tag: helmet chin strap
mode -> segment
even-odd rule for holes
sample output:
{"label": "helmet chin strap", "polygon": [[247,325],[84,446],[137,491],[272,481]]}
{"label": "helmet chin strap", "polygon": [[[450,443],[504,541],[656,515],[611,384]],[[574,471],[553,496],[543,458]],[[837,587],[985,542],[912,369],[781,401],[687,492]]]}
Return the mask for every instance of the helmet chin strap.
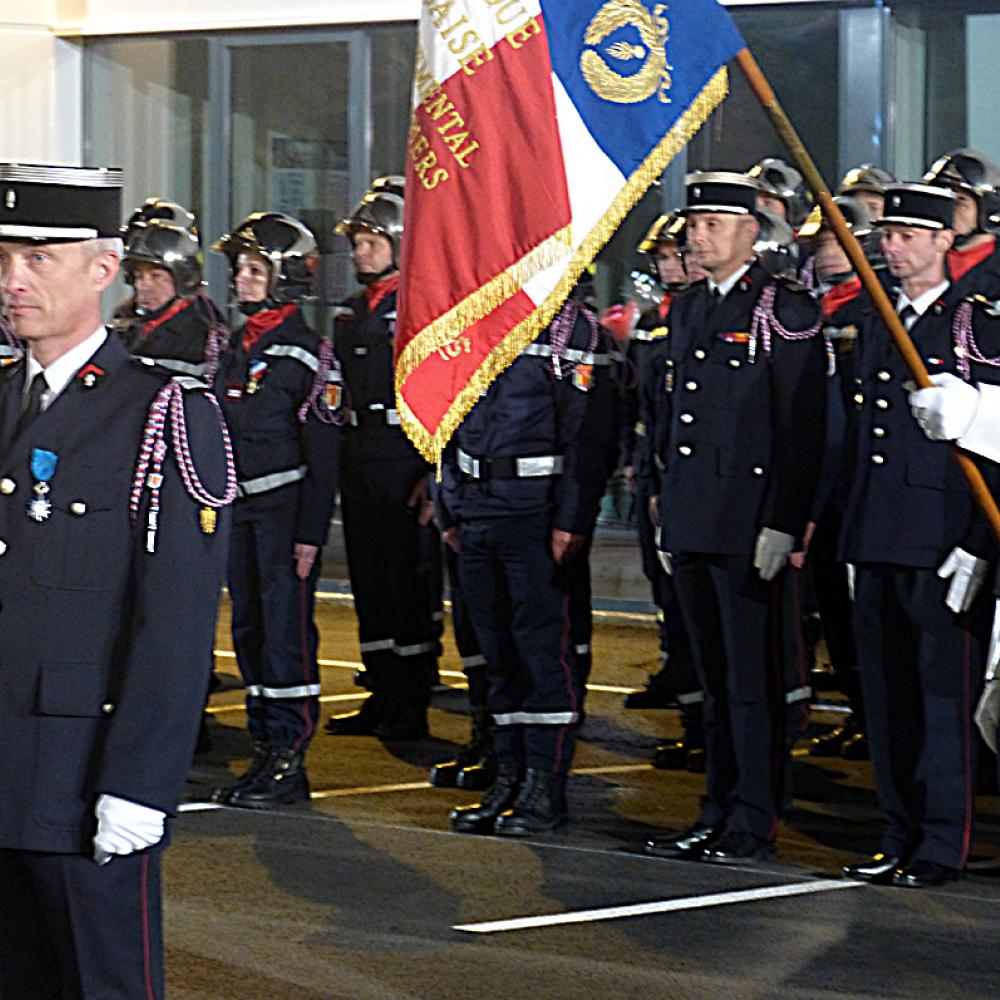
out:
{"label": "helmet chin strap", "polygon": [[978,227],[966,234],[956,234],[953,243],[954,249],[960,249],[977,236],[985,233],[987,231],[979,225]]}
{"label": "helmet chin strap", "polygon": [[379,273],[361,272],[356,272],[356,278],[361,285],[366,286],[373,284],[389,276],[398,270],[398,265],[394,262]]}
{"label": "helmet chin strap", "polygon": [[246,316],[251,316],[268,309],[276,308],[278,305],[271,296],[267,296],[266,298],[260,301],[249,302],[243,301],[238,302],[238,308],[241,313]]}

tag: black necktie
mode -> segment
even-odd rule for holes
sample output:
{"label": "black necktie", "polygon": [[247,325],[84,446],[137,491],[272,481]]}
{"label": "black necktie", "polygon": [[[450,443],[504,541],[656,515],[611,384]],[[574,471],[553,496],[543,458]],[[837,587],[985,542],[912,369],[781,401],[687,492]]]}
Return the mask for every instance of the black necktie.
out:
{"label": "black necktie", "polygon": [[20,436],[31,424],[42,411],[42,398],[48,387],[43,370],[39,371],[32,379],[28,392],[23,398],[20,415],[15,435]]}
{"label": "black necktie", "polygon": [[899,313],[900,320],[905,328],[909,330],[913,322],[919,317],[913,305],[907,304]]}

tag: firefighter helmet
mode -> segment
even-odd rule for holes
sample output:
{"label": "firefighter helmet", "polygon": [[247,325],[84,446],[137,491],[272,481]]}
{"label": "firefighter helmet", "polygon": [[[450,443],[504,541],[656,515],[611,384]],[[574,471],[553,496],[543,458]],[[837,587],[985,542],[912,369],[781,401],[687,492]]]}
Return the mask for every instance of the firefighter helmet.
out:
{"label": "firefighter helmet", "polygon": [[202,253],[197,239],[189,230],[159,219],[152,219],[135,229],[126,247],[123,259],[123,267],[127,280],[132,284],[135,264],[147,263],[166,269],[172,274],[177,295],[187,296],[195,293],[202,284]]}

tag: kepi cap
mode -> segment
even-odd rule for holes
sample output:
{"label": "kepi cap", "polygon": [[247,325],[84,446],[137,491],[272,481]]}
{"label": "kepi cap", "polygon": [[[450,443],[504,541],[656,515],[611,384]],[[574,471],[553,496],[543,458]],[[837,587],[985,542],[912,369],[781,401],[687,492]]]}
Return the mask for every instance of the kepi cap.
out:
{"label": "kepi cap", "polygon": [[689,174],[685,177],[686,194],[686,205],[680,212],[687,214],[698,212],[716,212],[746,215],[754,215],[756,208],[756,197],[763,190],[758,182],[742,173],[726,171],[708,171]]}
{"label": "kepi cap", "polygon": [[118,236],[121,213],[122,171],[117,168],[92,168],[40,165],[0,164],[0,240],[42,242],[66,242]]}
{"label": "kepi cap", "polygon": [[939,230],[952,228],[954,223],[954,211],[957,199],[951,189],[914,183],[898,183],[886,187],[883,216],[875,221],[877,226],[892,224]]}

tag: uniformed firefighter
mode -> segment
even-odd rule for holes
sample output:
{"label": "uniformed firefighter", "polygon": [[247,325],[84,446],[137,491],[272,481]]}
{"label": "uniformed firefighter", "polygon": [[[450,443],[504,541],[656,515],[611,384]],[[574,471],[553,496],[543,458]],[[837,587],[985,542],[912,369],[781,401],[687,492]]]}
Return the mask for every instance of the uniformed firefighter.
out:
{"label": "uniformed firefighter", "polygon": [[780,797],[785,715],[781,654],[772,637],[784,570],[806,526],[823,453],[827,357],[820,331],[819,310],[808,291],[786,279],[773,278],[755,259],[757,182],[742,173],[715,172],[690,174],[687,180],[687,248],[709,276],[674,299],[656,430],[656,450],[660,463],[660,549],[674,579],[705,698],[706,792],[697,822],[683,833],[652,838],[645,850],[660,856],[728,862],[763,858],[772,854]]}
{"label": "uniformed firefighter", "polygon": [[395,401],[394,337],[399,281],[399,254],[403,228],[403,178],[381,177],[336,230],[350,239],[359,289],[337,308],[333,343],[344,372],[347,414],[343,431],[341,501],[345,543],[364,666],[363,683],[372,692],[359,711],[329,718],[325,730],[334,735],[372,735],[391,740],[417,740],[427,737],[427,711],[436,674],[440,632],[440,537],[428,496],[430,468],[403,432]]}
{"label": "uniformed firefighter", "polygon": [[757,207],[777,215],[795,229],[805,220],[811,205],[811,197],[801,173],[782,159],[768,156],[750,168],[746,174],[758,184]]}
{"label": "uniformed firefighter", "polygon": [[[906,404],[910,374],[877,312],[865,305],[854,355],[854,403],[847,452],[851,482],[841,538],[841,558],[855,566],[854,620],[871,752],[879,801],[888,821],[879,854],[844,869],[850,878],[905,887],[937,885],[957,877],[968,859],[973,787],[970,699],[979,683],[989,626],[989,600],[981,590],[997,547],[947,448],[928,442],[912,420]],[[965,380],[997,382],[998,326],[947,277],[946,258],[953,241],[954,193],[918,183],[889,186],[880,225],[887,264],[886,289],[930,373],[952,372]]]}
{"label": "uniformed firefighter", "polygon": [[1000,298],[1000,252],[997,247],[996,233],[1000,227],[1000,168],[976,150],[964,148],[951,151],[935,161],[924,176],[923,183],[952,190],[956,197],[954,224],[955,242],[947,256],[947,277],[965,294],[982,294],[991,299]]}
{"label": "uniformed firefighter", "polygon": [[658,495],[656,471],[651,447],[656,395],[662,388],[657,359],[663,355],[669,333],[669,311],[673,297],[689,285],[682,252],[684,241],[684,216],[674,212],[656,218],[636,250],[646,255],[663,298],[637,316],[636,305],[613,306],[601,318],[601,323],[627,344],[625,354],[635,378],[622,389],[621,451],[620,462],[635,498],[636,522],[643,572],[650,583],[659,621],[661,667],[644,689],[625,696],[626,709],[664,708],[679,705],[684,736],[678,740],[663,740],[654,753],[654,765],[668,769],[687,768],[696,771],[703,769],[704,755],[701,727],[701,693],[672,579],[666,574],[658,559],[655,538],[658,516],[650,501]]}
{"label": "uniformed firefighter", "polygon": [[0,369],[0,643],[4,679],[0,689],[0,743],[6,765],[0,776],[0,996],[7,998],[163,996],[163,956],[160,871],[167,819],[176,811],[191,760],[207,683],[203,650],[211,648],[228,538],[228,504],[235,492],[235,473],[218,404],[201,384],[134,361],[101,322],[101,296],[119,273],[120,171],[10,165],[0,167],[0,280],[16,336],[28,347],[25,359]]}
{"label": "uniformed firefighter", "polygon": [[202,278],[202,253],[196,236],[189,230],[160,219],[153,219],[134,229],[125,250],[122,267],[133,290],[132,307],[116,317],[115,326],[126,347],[133,355],[150,359],[168,370],[212,381],[221,352],[228,339],[228,330],[222,314],[204,292]]}
{"label": "uniformed firefighter", "polygon": [[607,457],[614,444],[616,392],[605,336],[591,310],[577,298],[570,299],[550,326],[489,386],[457,431],[444,456],[438,514],[447,529],[457,528],[460,584],[487,664],[488,703],[497,769],[496,780],[479,803],[452,810],[451,827],[462,833],[493,833],[514,836],[544,833],[562,826],[567,818],[566,785],[583,703],[581,666],[575,661],[571,609],[576,557],[584,550],[606,482]]}
{"label": "uniformed firefighter", "polygon": [[308,327],[300,306],[311,293],[319,259],[314,235],[297,219],[278,213],[254,213],[213,246],[229,260],[235,297],[246,321],[222,357],[215,386],[232,433],[239,481],[228,567],[234,649],[246,689],[248,728],[254,744],[250,767],[235,783],[212,793],[216,802],[256,809],[309,799],[305,755],[317,723],[320,686],[317,659],[318,636],[313,617],[315,590],[335,499],[339,442],[340,374],[329,346]]}
{"label": "uniformed firefighter", "polygon": [[849,170],[840,181],[836,192],[837,196],[853,197],[862,205],[871,219],[880,218],[883,213],[885,187],[894,183],[895,179],[890,172],[878,166],[868,163],[863,163]]}
{"label": "uniformed firefighter", "polygon": [[[824,323],[823,333],[831,347],[833,367],[828,385],[827,443],[823,469],[804,539],[805,550],[793,558],[793,565],[803,566],[810,578],[833,676],[828,679],[847,696],[850,713],[844,721],[810,740],[809,754],[820,757],[841,756],[847,759],[868,759],[868,747],[864,721],[864,707],[853,634],[847,566],[836,556],[846,497],[846,481],[843,471],[843,455],[846,432],[846,416],[854,383],[851,368],[856,329],[853,324],[838,325],[831,320]],[[800,241],[809,248],[810,274],[816,295],[821,297],[824,316],[837,310],[838,304],[856,296],[860,285],[849,259],[817,205],[799,231]],[[869,213],[858,197],[840,194],[834,198],[850,230],[868,252],[873,248],[873,237],[881,243]]]}

